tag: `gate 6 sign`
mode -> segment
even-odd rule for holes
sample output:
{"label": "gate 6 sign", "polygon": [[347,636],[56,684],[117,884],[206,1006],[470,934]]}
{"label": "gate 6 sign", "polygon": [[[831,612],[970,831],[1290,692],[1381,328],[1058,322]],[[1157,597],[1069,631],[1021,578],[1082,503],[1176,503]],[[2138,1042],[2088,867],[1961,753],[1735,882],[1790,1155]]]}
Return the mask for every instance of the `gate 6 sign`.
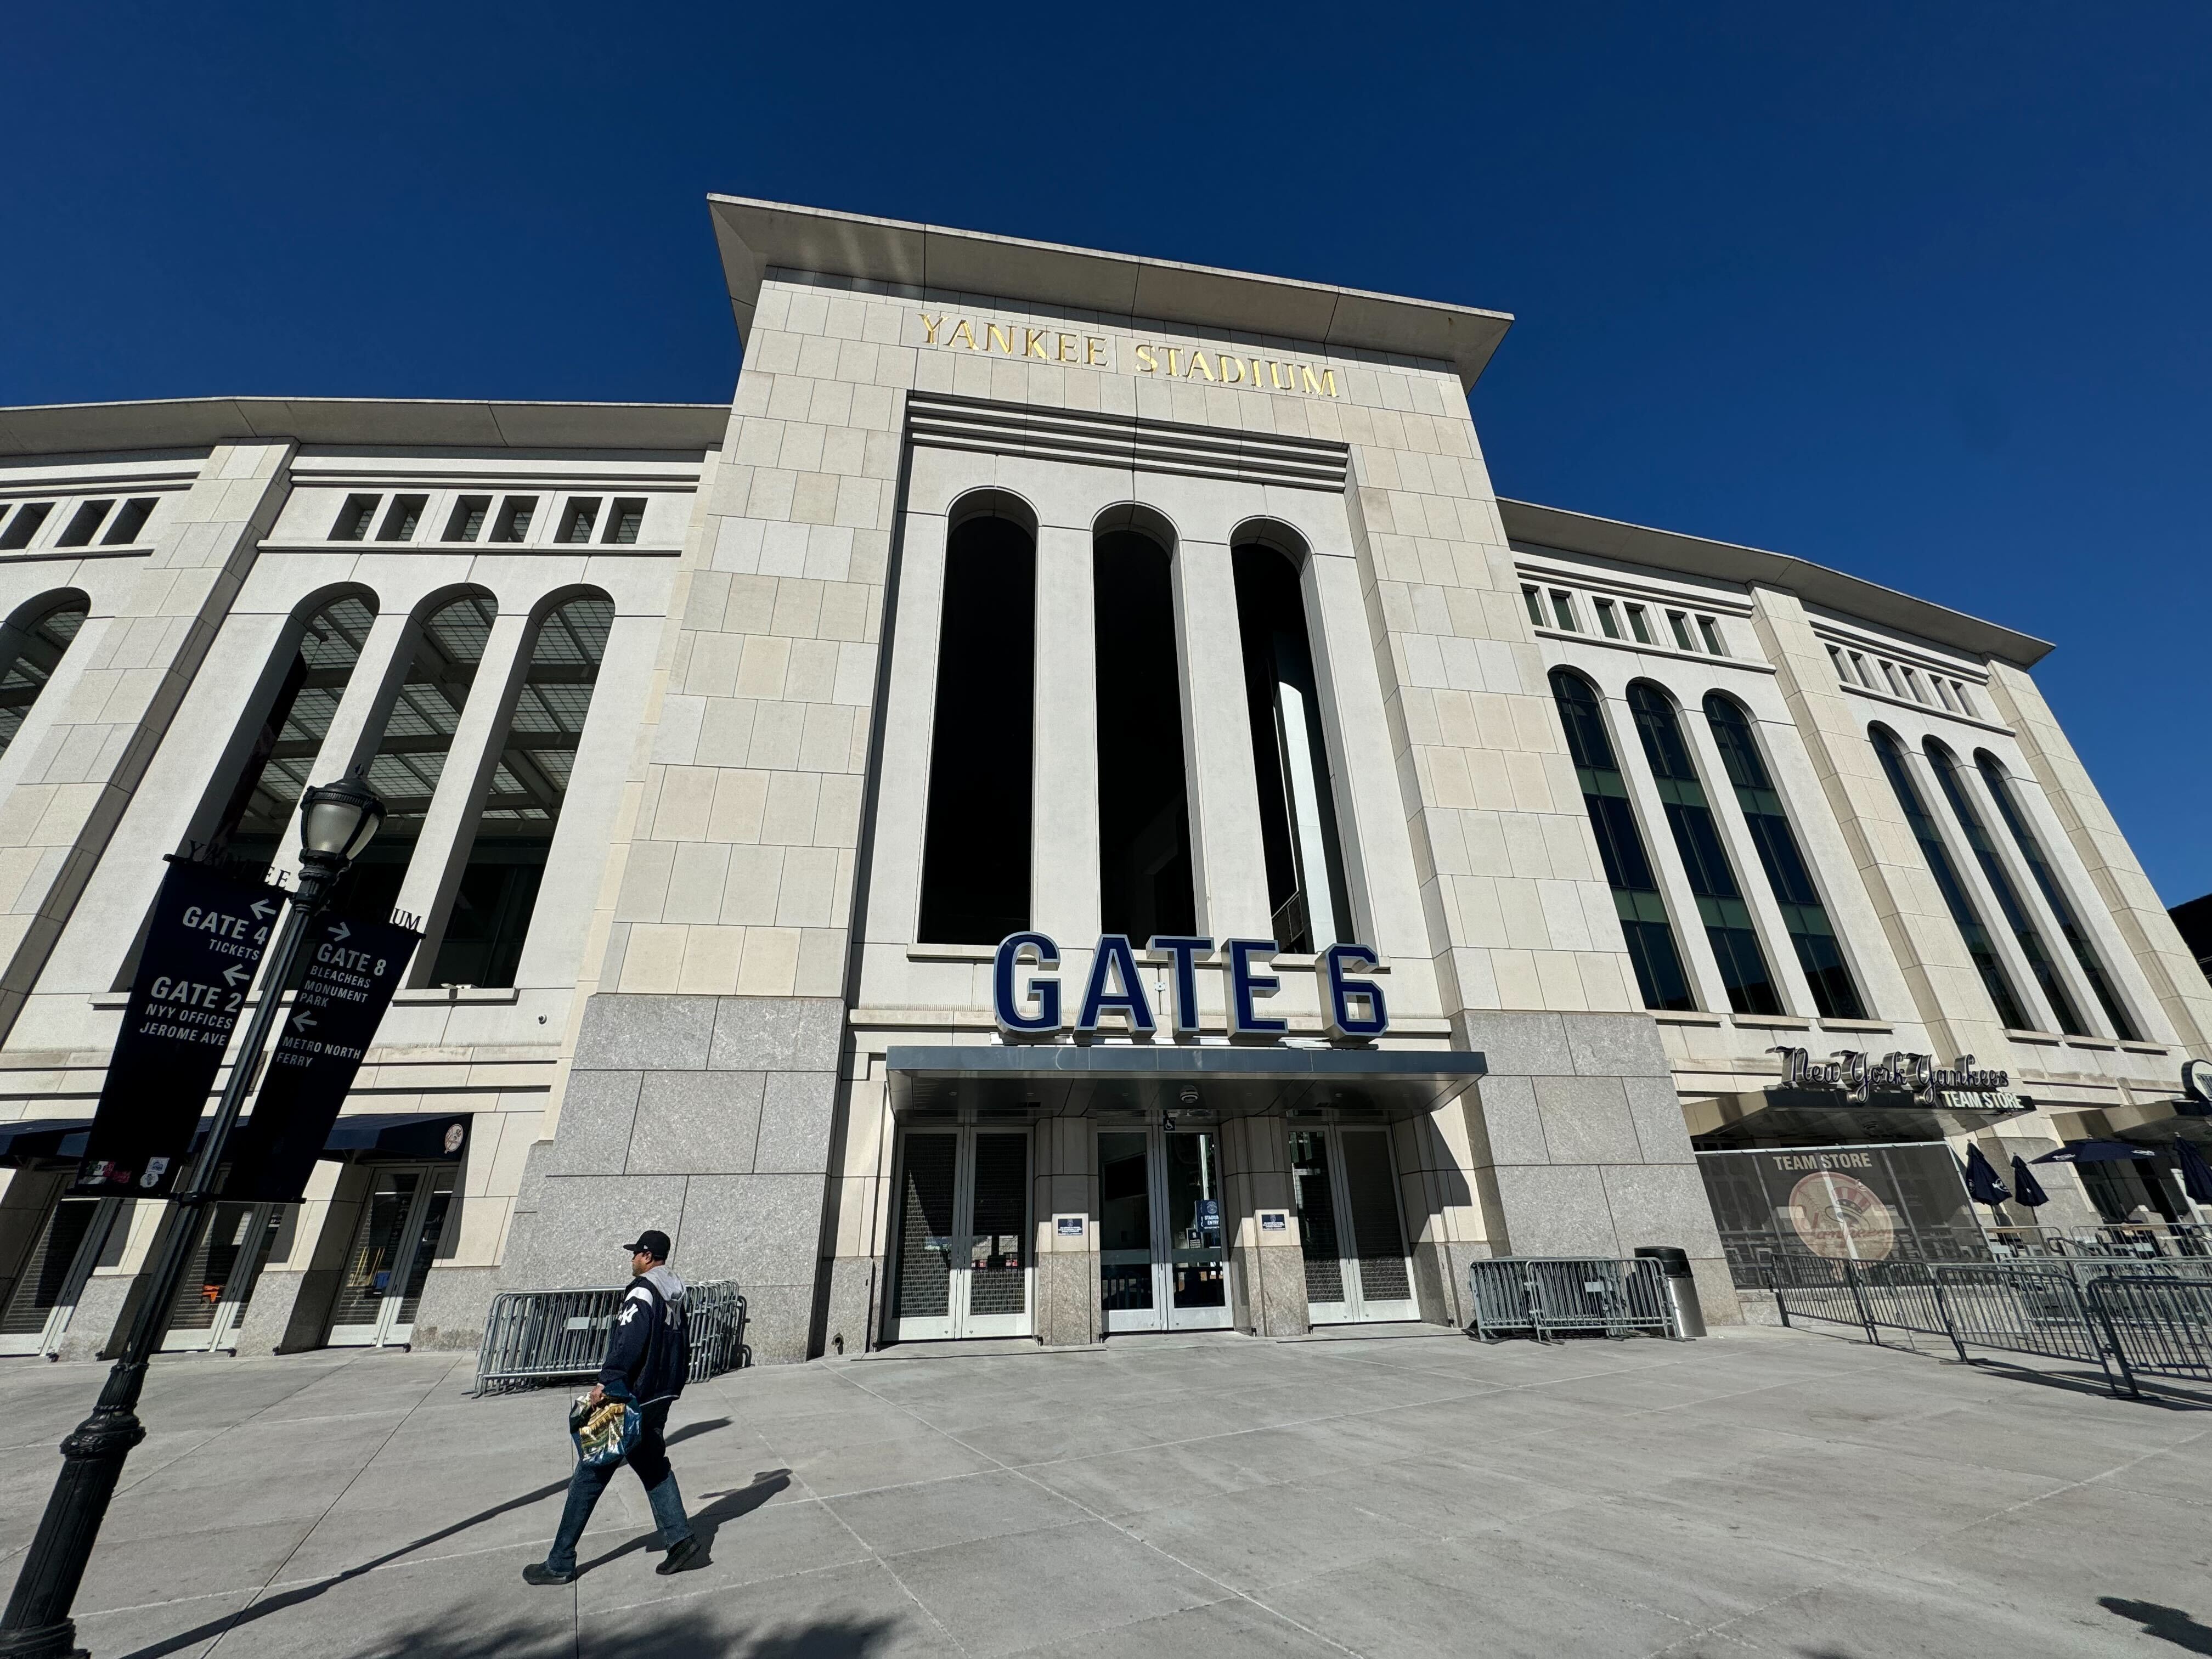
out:
{"label": "gate 6 sign", "polygon": [[[1150,1036],[1158,1033],[1160,1011],[1170,1012],[1176,1036],[1194,1037],[1201,1028],[1196,967],[1200,959],[1218,956],[1226,975],[1229,1032],[1234,1036],[1280,1038],[1289,1031],[1288,1020],[1261,1012],[1261,1001],[1279,989],[1280,978],[1261,970],[1260,963],[1279,952],[1273,940],[1245,939],[1216,941],[1207,937],[1155,935],[1143,947],[1156,963],[1170,967],[1172,988],[1167,1010],[1154,1011],[1139,970],[1136,949],[1127,936],[1109,934],[1099,938],[1073,1025],[1077,1034],[1093,1036],[1115,1019],[1131,1034]],[[1070,1028],[1058,972],[1061,957],[1056,941],[1039,932],[1009,934],[996,949],[993,978],[994,1017],[1001,1032],[1008,1041],[1050,1039]],[[1386,1033],[1390,1022],[1381,985],[1357,975],[1380,966],[1378,953],[1362,944],[1338,944],[1315,957],[1324,1025],[1332,1040],[1359,1043]]]}
{"label": "gate 6 sign", "polygon": [[201,865],[172,860],[159,891],[84,1155],[72,1192],[106,1196],[166,1196],[174,1183],[283,901],[277,890]]}

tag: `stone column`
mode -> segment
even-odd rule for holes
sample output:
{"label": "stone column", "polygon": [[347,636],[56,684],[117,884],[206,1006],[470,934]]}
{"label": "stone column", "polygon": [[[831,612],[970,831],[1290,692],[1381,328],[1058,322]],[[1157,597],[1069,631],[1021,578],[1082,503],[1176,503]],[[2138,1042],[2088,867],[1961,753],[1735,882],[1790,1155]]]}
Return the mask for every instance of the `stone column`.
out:
{"label": "stone column", "polygon": [[1046,524],[1038,532],[1036,568],[1030,926],[1071,947],[1087,946],[1100,933],[1100,836],[1094,586],[1091,538],[1087,531]]}
{"label": "stone column", "polygon": [[1193,822],[1193,866],[1199,931],[1216,938],[1273,936],[1231,553],[1226,544],[1184,541],[1176,550],[1173,564],[1178,653],[1183,693],[1184,747]]}
{"label": "stone column", "polygon": [[[1038,1341],[1049,1346],[1085,1344],[1098,1340],[1103,1332],[1097,1231],[1099,1202],[1096,1120],[1085,1116],[1049,1118],[1036,1125],[1034,1200],[1036,1245],[1035,1328]],[[1080,1237],[1060,1237],[1054,1218],[1059,1215],[1081,1216],[1085,1227]]]}
{"label": "stone column", "polygon": [[[1293,1176],[1285,1120],[1278,1115],[1234,1119],[1223,1127],[1224,1219],[1237,1293],[1235,1314],[1237,1328],[1256,1336],[1301,1335],[1310,1328]],[[1261,1212],[1281,1212],[1287,1224],[1279,1233],[1261,1228]]]}

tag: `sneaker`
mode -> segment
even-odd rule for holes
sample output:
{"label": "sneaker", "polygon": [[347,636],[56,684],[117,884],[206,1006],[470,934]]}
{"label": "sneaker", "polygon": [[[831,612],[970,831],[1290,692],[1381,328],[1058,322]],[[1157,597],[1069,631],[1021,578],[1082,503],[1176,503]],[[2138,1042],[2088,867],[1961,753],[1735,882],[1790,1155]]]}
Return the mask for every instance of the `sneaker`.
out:
{"label": "sneaker", "polygon": [[543,1564],[530,1564],[523,1569],[522,1577],[526,1583],[535,1586],[559,1586],[574,1583],[578,1574],[573,1570],[564,1572],[557,1571]]}
{"label": "sneaker", "polygon": [[654,1569],[657,1574],[665,1576],[693,1569],[706,1565],[706,1553],[704,1547],[695,1534],[679,1540],[668,1549],[665,1559]]}

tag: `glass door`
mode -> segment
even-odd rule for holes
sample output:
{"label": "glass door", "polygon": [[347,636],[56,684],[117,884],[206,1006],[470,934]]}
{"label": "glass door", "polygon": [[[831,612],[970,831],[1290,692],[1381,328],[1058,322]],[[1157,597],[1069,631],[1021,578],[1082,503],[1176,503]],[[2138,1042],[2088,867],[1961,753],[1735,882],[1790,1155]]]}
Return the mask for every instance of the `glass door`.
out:
{"label": "glass door", "polygon": [[1099,1132],[1100,1203],[1099,1226],[1102,1304],[1107,1333],[1225,1328],[1232,1322],[1228,1297],[1218,1143],[1211,1131],[1175,1131],[1150,1127]]}
{"label": "glass door", "polygon": [[234,1349],[234,1333],[276,1237],[280,1220],[277,1207],[268,1204],[219,1203],[212,1206],[170,1309],[169,1324],[163,1338],[163,1351],[209,1351]]}
{"label": "glass door", "polygon": [[1295,1131],[1291,1138],[1310,1314],[1314,1324],[1418,1320],[1388,1130],[1340,1128]]}
{"label": "glass door", "polygon": [[40,1354],[52,1352],[58,1346],[125,1200],[63,1197],[51,1205],[41,1226],[39,1238],[0,1310],[0,1354]]}
{"label": "glass door", "polygon": [[421,1296],[451,1212],[455,1172],[450,1164],[378,1169],[359,1223],[333,1312],[329,1346],[397,1346],[407,1344]]}
{"label": "glass door", "polygon": [[898,1187],[899,1239],[893,1316],[896,1335],[902,1340],[1025,1335],[1033,1332],[1030,1216],[1030,1134],[1021,1130],[952,1129],[909,1132],[902,1138]]}

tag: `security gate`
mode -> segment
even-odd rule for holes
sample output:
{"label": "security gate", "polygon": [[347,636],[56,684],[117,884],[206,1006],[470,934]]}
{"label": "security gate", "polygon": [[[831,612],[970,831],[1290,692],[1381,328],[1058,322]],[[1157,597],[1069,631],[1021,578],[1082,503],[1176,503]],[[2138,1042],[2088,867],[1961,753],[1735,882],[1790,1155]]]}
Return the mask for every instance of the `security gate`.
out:
{"label": "security gate", "polygon": [[164,1352],[235,1351],[237,1328],[279,1231],[279,1206],[265,1204],[219,1203],[213,1206],[171,1305],[169,1322],[161,1343]]}
{"label": "security gate", "polygon": [[409,1343],[420,1297],[447,1223],[454,1188],[455,1166],[448,1163],[418,1166],[377,1168],[370,1196],[364,1205],[334,1310],[329,1346],[402,1346]]}
{"label": "security gate", "polygon": [[1034,1328],[1030,1213],[1030,1139],[1029,1131],[962,1127],[911,1131],[903,1136],[897,1185],[899,1234],[893,1331],[902,1340],[1030,1335]]}
{"label": "security gate", "polygon": [[1419,1315],[1413,1292],[1389,1130],[1342,1127],[1293,1131],[1291,1140],[1310,1322],[1318,1324],[1418,1320]]}
{"label": "security gate", "polygon": [[1103,1311],[1106,1332],[1226,1328],[1232,1322],[1226,1284],[1222,1210],[1222,1182],[1218,1138],[1210,1131],[1168,1131],[1154,1127],[1101,1130],[1097,1138],[1101,1190],[1098,1231]]}
{"label": "security gate", "polygon": [[[63,1198],[52,1201],[40,1224],[38,1238],[0,1310],[0,1354],[50,1354],[58,1346],[124,1202],[121,1199]],[[17,1180],[38,1178],[18,1173]]]}

